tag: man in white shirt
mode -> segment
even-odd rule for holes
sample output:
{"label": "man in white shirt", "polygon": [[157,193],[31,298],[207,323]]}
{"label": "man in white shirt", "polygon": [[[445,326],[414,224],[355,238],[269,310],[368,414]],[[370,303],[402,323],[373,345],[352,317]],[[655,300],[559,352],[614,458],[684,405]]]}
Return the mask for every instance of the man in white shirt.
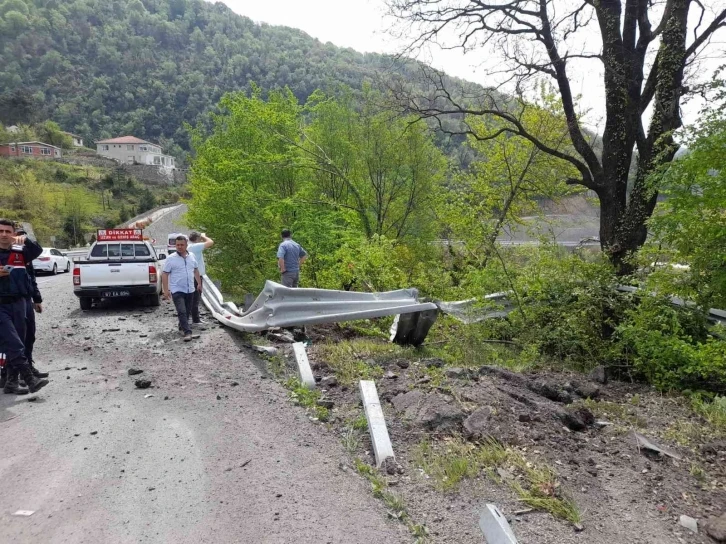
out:
{"label": "man in white shirt", "polygon": [[176,238],[175,244],[176,252],[165,260],[162,277],[162,287],[164,299],[173,301],[177,311],[179,324],[179,330],[183,332],[185,342],[192,341],[192,332],[189,323],[195,291],[201,291],[201,280],[196,259],[187,249],[187,238],[183,234]]}
{"label": "man in white shirt", "polygon": [[[211,248],[215,242],[205,234],[194,231],[190,233],[189,237],[190,243],[188,247],[188,251],[193,254],[197,261],[200,276],[206,275],[206,268],[203,254],[203,250]],[[199,314],[199,306],[202,290],[200,281],[200,287],[195,286],[194,297],[192,305],[192,318],[193,324],[203,324]]]}

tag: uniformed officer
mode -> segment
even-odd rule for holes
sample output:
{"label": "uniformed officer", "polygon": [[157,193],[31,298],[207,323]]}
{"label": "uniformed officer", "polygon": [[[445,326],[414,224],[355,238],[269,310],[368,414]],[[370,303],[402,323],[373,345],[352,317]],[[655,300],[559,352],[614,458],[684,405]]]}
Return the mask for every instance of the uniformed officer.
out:
{"label": "uniformed officer", "polygon": [[46,379],[38,378],[33,375],[25,353],[25,339],[27,327],[27,298],[33,295],[32,282],[25,265],[30,263],[42,253],[42,247],[25,236],[16,237],[13,221],[0,218],[0,351],[5,354],[7,378],[4,388],[5,393],[22,393],[26,391],[20,388],[18,382],[18,374],[23,378],[31,393],[35,393],[50,382]]}
{"label": "uniformed officer", "polygon": [[[26,315],[27,327],[25,339],[25,352],[27,360],[33,374],[37,378],[47,378],[50,373],[38,371],[33,356],[33,350],[36,338],[36,313],[42,313],[43,309],[43,300],[37,284],[36,275],[32,262],[26,263],[26,269],[31,279],[33,293],[31,297],[26,297]],[[26,236],[27,232],[21,228],[16,229],[16,236]]]}

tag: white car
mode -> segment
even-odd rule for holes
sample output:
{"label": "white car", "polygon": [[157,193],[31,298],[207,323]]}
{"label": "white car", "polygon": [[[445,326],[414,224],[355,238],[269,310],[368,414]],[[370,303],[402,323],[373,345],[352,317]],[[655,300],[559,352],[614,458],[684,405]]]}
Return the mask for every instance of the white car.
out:
{"label": "white car", "polygon": [[71,268],[71,262],[69,258],[58,250],[54,248],[44,248],[42,254],[32,262],[35,272],[47,272],[55,275],[59,272],[70,272]]}

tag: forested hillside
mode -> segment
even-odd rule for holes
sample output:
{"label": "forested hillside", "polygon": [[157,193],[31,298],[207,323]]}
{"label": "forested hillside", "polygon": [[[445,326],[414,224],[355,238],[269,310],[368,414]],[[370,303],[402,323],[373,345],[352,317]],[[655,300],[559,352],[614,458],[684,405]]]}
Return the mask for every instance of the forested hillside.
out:
{"label": "forested hillside", "polygon": [[88,141],[127,133],[162,143],[173,154],[189,147],[184,123],[196,124],[218,101],[225,92],[245,88],[252,80],[265,89],[288,86],[302,102],[317,88],[328,88],[343,83],[358,89],[365,78],[390,65],[390,61],[378,55],[366,55],[321,42],[296,29],[255,24],[251,19],[237,15],[221,3],[213,4],[199,0],[0,0],[0,122],[7,125],[48,119],[58,122],[64,129],[81,135]]}

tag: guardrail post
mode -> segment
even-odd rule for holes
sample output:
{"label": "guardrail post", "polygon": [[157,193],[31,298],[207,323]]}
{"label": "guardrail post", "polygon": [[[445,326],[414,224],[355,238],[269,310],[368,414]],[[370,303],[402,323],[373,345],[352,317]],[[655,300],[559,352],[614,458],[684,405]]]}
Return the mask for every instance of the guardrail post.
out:
{"label": "guardrail post", "polygon": [[376,462],[376,466],[379,467],[389,458],[395,459],[389,434],[387,428],[374,381],[370,380],[361,380],[359,385],[362,400],[368,424],[369,431],[374,451]]}
{"label": "guardrail post", "polygon": [[303,385],[311,389],[315,388],[315,380],[309,363],[304,344],[300,342],[292,343],[294,354],[299,370],[300,379]]}

